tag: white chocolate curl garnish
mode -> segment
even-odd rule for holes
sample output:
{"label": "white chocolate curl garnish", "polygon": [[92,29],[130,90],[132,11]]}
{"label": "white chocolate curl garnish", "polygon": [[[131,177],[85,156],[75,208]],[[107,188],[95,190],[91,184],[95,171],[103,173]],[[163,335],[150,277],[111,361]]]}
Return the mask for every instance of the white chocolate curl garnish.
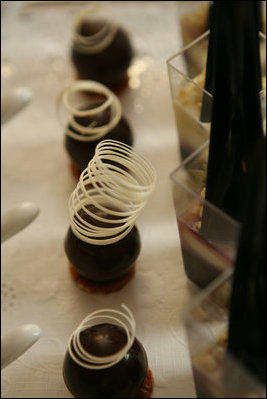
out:
{"label": "white chocolate curl garnish", "polygon": [[[85,54],[97,54],[103,51],[110,45],[114,38],[117,32],[118,28],[116,25],[106,20],[98,20],[92,15],[92,11],[90,9],[87,13],[83,12],[76,17],[73,28],[73,45],[75,50],[80,53]],[[97,32],[85,36],[80,33],[80,28],[83,22],[88,22],[89,23],[93,23],[97,22],[99,26]]]}
{"label": "white chocolate curl garnish", "polygon": [[[59,108],[62,102],[69,116],[69,125],[73,127],[78,133],[74,132],[69,128],[66,129],[66,133],[75,140],[84,141],[92,141],[100,139],[113,129],[120,121],[122,113],[121,105],[117,96],[105,86],[98,82],[87,80],[81,80],[73,82],[62,91],[58,98],[57,105],[59,117],[60,120]],[[106,99],[102,103],[98,104],[92,108],[88,108],[88,100],[85,95],[86,93],[98,96],[102,96]],[[96,120],[100,113],[105,111],[110,109],[110,116],[107,122],[101,126],[97,126]],[[84,102],[78,106],[72,105],[71,96],[78,93],[83,94],[82,102]],[[74,117],[81,117],[83,118],[90,117],[92,120],[89,125],[85,126],[77,121]],[[80,108],[84,106],[85,110]]]}
{"label": "white chocolate curl garnish", "polygon": [[[84,319],[71,336],[68,343],[68,352],[74,361],[81,366],[90,369],[102,369],[111,367],[120,361],[130,349],[134,341],[135,337],[136,323],[133,315],[129,308],[122,303],[123,312],[111,309],[104,309],[93,312]],[[118,351],[111,355],[107,356],[96,356],[88,352],[81,344],[80,336],[83,331],[91,327],[106,323],[122,327],[125,332],[127,340],[126,344]]]}
{"label": "white chocolate curl garnish", "polygon": [[79,239],[90,244],[103,245],[111,244],[120,240],[128,234],[133,227],[140,212],[146,204],[155,184],[156,173],[154,168],[150,162],[140,155],[135,152],[132,147],[114,140],[103,140],[96,146],[95,155],[90,161],[87,168],[82,173],[76,188],[70,196],[69,201],[70,224],[73,232]]}

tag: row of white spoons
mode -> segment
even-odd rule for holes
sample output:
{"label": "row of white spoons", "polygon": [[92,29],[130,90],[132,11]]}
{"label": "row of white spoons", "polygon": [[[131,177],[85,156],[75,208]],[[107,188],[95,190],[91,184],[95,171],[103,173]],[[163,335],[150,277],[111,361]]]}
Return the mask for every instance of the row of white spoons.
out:
{"label": "row of white spoons", "polygon": [[[1,338],[1,369],[5,367],[20,356],[38,340],[41,335],[41,328],[34,324],[24,324],[11,331]],[[35,219],[39,213],[39,208],[35,203],[29,202],[23,202],[11,208],[2,215],[1,220],[1,243],[10,238],[30,224]]]}
{"label": "row of white spoons", "polygon": [[[24,324],[9,332],[3,337],[1,339],[1,369],[3,369],[20,356],[36,342],[40,338],[42,331],[40,327],[35,324]],[[39,208],[34,202],[23,202],[11,208],[2,215],[1,216],[1,243],[7,240],[30,224],[35,219],[39,213]],[[4,124],[24,108],[32,100],[32,93],[28,88],[20,87],[11,90],[4,95],[1,100],[1,124]]]}

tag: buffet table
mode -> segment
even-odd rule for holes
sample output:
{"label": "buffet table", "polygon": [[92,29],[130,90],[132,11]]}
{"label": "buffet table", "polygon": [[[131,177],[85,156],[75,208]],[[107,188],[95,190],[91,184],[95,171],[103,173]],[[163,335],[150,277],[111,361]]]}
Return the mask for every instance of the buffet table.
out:
{"label": "buffet table", "polygon": [[[33,91],[33,99],[27,107],[2,127],[1,139],[2,147],[1,179],[2,197],[2,213],[21,201],[34,201],[40,206],[40,213],[34,222],[18,234],[2,244],[2,273],[1,292],[2,336],[23,323],[34,323],[40,326],[43,332],[41,338],[25,353],[2,371],[2,398],[66,398],[71,396],[64,383],[62,375],[62,364],[69,336],[87,314],[95,310],[108,307],[119,308],[122,303],[126,304],[134,314],[137,326],[136,335],[143,344],[147,353],[149,365],[154,375],[154,389],[152,397],[159,398],[195,397],[189,354],[181,313],[193,294],[184,272],[169,176],[179,162],[177,135],[173,114],[166,63],[167,58],[174,54],[181,45],[178,26],[178,11],[176,2],[115,2],[1,2],[2,12],[2,92],[18,86],[26,86]],[[134,132],[136,151],[148,158],[157,170],[156,187],[146,207],[141,213],[137,224],[140,231],[142,247],[136,266],[135,277],[119,291],[107,295],[89,294],[81,290],[72,280],[63,246],[64,237],[69,226],[68,199],[77,184],[69,169],[69,162],[63,143],[63,131],[56,112],[56,100],[63,87],[74,78],[74,74],[69,56],[72,22],[76,13],[92,5],[100,8],[104,15],[111,15],[128,31],[135,53],[129,73],[128,87],[119,95],[124,115],[131,125]]]}

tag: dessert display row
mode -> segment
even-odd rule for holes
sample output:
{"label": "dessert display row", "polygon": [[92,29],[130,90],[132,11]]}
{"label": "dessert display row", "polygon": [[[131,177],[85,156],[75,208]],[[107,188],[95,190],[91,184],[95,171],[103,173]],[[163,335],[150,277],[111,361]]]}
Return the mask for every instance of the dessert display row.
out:
{"label": "dessert display row", "polygon": [[[79,180],[76,188],[69,198],[70,225],[64,243],[65,252],[70,264],[71,275],[81,288],[89,293],[109,293],[120,289],[133,277],[135,270],[135,262],[141,250],[141,238],[135,222],[140,212],[146,204],[155,184],[155,170],[148,160],[136,153],[133,147],[134,136],[129,124],[122,114],[122,108],[118,96],[106,86],[114,89],[126,76],[126,71],[130,63],[132,52],[129,40],[123,31],[108,21],[89,22],[84,18],[78,20],[72,52],[72,60],[78,72],[79,79],[63,90],[58,100],[59,112],[61,107],[69,116],[65,128],[65,148],[70,158],[72,171]],[[110,309],[97,311],[87,317],[72,335],[64,362],[63,370],[64,380],[71,393],[76,397],[150,397],[153,387],[153,377],[148,365],[145,351],[140,342],[134,337],[135,325],[134,317],[128,308],[124,307],[125,313]]]}
{"label": "dessert display row", "polygon": [[[57,99],[57,115],[62,127],[64,146],[69,159],[70,172],[75,179],[76,186],[68,198],[69,225],[62,243],[66,258],[67,269],[73,282],[89,295],[100,294],[109,302],[109,295],[125,287],[138,271],[137,262],[142,246],[141,236],[136,223],[139,216],[151,197],[156,184],[156,172],[152,162],[134,149],[135,139],[134,132],[124,113],[120,95],[127,87],[127,71],[135,54],[130,39],[125,30],[113,22],[102,18],[95,18],[91,11],[77,16],[74,24],[70,54],[75,76],[72,82],[63,88]],[[226,272],[232,274],[239,256],[240,237],[243,224],[207,199],[207,187],[210,181],[209,152],[211,147],[209,139],[213,137],[213,97],[206,88],[206,82],[209,72],[206,66],[209,34],[207,30],[209,7],[207,1],[205,6],[181,21],[183,39],[189,43],[185,51],[189,49],[191,40],[200,45],[197,50],[184,55],[185,64],[177,81],[176,65],[172,64],[173,57],[168,60],[168,65],[174,112],[177,126],[182,162],[171,175],[173,199],[184,266],[187,277],[199,288],[207,288]],[[94,311],[84,318],[70,336],[63,364],[63,376],[66,387],[73,397],[151,397],[153,390],[154,380],[145,349],[136,336],[136,327],[134,314],[124,303],[121,310],[106,307]],[[221,394],[216,391],[216,380],[221,382],[228,343],[227,326],[223,323],[218,340],[212,341],[192,359],[193,373],[198,396],[216,397]],[[254,386],[243,394],[249,396],[254,394]],[[209,385],[211,380],[215,382],[215,388]],[[229,311],[230,304],[228,300],[225,308]],[[211,227],[206,221],[212,220]],[[226,296],[231,297],[228,289]],[[210,379],[205,378],[210,372]]]}
{"label": "dessert display row", "polygon": [[[129,124],[122,114],[122,108],[118,96],[106,86],[113,87],[126,76],[126,71],[131,59],[131,48],[125,32],[108,22],[88,23],[80,18],[72,52],[72,59],[78,71],[79,79],[63,90],[58,100],[59,116],[61,107],[69,115],[65,129],[65,147],[70,158],[72,172],[79,181],[69,200],[70,225],[64,243],[65,252],[70,263],[71,275],[81,288],[90,293],[102,293],[107,294],[122,288],[133,277],[135,270],[135,262],[141,250],[141,238],[135,222],[139,214],[146,203],[155,185],[155,170],[148,160],[136,153],[132,147],[134,136]],[[86,318],[72,336],[64,362],[63,370],[64,380],[71,393],[76,397],[150,397],[153,387],[153,377],[148,365],[145,351],[141,344],[134,336],[135,324],[133,316],[129,309],[125,307],[126,313],[110,310],[97,311]]]}
{"label": "dessert display row", "polygon": [[[108,294],[121,289],[134,275],[136,262],[141,250],[141,237],[135,222],[145,206],[155,186],[156,175],[154,166],[144,157],[133,149],[134,135],[130,125],[124,116],[118,93],[127,87],[127,71],[133,56],[133,49],[127,33],[118,25],[109,20],[96,18],[85,12],[75,20],[71,49],[71,61],[76,73],[71,85],[64,89],[58,99],[58,116],[67,118],[67,123],[63,122],[65,148],[70,158],[71,170],[78,182],[68,201],[69,211],[69,227],[63,244],[71,276],[78,286],[88,293]],[[136,337],[136,328],[134,315],[127,306],[122,305],[122,311],[114,309],[100,309],[88,315],[71,335],[63,365],[63,375],[64,381],[71,394],[76,397],[150,397],[153,389],[153,378],[144,347]]]}
{"label": "dessert display row", "polygon": [[[70,85],[62,90],[57,103],[59,119],[65,118],[63,123],[64,135],[64,144],[70,159],[70,171],[78,181],[77,186],[69,197],[69,227],[63,244],[68,262],[70,275],[78,287],[91,294],[108,294],[121,289],[134,275],[136,262],[141,250],[141,237],[135,222],[146,204],[155,186],[156,174],[154,166],[144,157],[133,149],[134,135],[129,123],[123,115],[122,107],[118,94],[127,84],[127,71],[133,56],[133,50],[128,35],[121,27],[109,20],[94,18],[90,12],[78,16],[75,22],[71,47],[71,60],[75,70],[75,78]],[[114,309],[100,309],[88,315],[71,335],[63,365],[63,375],[64,381],[71,394],[76,397],[150,397],[153,390],[153,377],[143,345],[135,336],[136,329],[134,315],[127,306],[122,305],[122,311]]]}
{"label": "dessert display row", "polygon": [[[72,275],[82,288],[90,292],[110,292],[120,288],[132,277],[134,270],[133,264],[140,250],[140,237],[134,223],[135,219],[133,215],[138,204],[144,205],[155,184],[155,174],[152,167],[146,160],[133,162],[137,154],[127,145],[132,145],[134,136],[127,122],[123,119],[119,99],[106,87],[91,81],[79,81],[74,83],[62,93],[62,102],[70,116],[66,130],[65,141],[66,148],[77,176],[80,176],[78,186],[69,201],[71,225],[65,240],[65,250],[70,262]],[[179,135],[181,154],[184,161],[172,175],[174,204],[176,213],[185,270],[188,278],[200,287],[207,287],[225,272],[234,270],[238,253],[241,225],[235,218],[206,201],[205,187],[207,186],[209,141],[213,120],[213,97],[206,87],[207,73],[209,33],[203,29],[196,41],[186,47],[184,56],[188,77],[181,73],[180,82],[169,60],[169,71],[175,116]],[[210,343],[207,351],[192,359],[195,382],[198,393],[209,390],[202,374],[202,359],[210,356],[214,360],[219,352],[225,355],[228,345],[228,338],[219,338],[219,343]],[[124,234],[121,240],[116,236],[106,243],[106,228],[110,232],[110,223],[117,231],[123,229],[123,222],[118,215],[118,211],[124,213],[127,208],[131,222],[128,234]],[[128,199],[123,204],[126,209],[117,208],[117,200],[123,198],[121,188]],[[73,93],[80,93],[79,105],[75,107],[71,103]],[[139,188],[128,186],[133,176],[137,177]],[[126,252],[130,258],[124,257],[124,264],[120,263],[117,255]],[[119,181],[113,185],[114,174],[108,174],[111,170],[119,175]],[[217,368],[221,370],[222,355],[218,367],[213,361],[212,372]],[[199,18],[207,29],[208,18]],[[106,257],[102,258],[101,248],[104,243]],[[220,395],[210,387],[211,396]],[[261,69],[264,70],[265,58],[261,58]],[[207,225],[207,215],[212,222],[212,228]],[[127,160],[121,156],[127,148]],[[214,375],[213,381],[223,378]],[[109,271],[105,266],[109,258]],[[88,166],[85,171],[80,173],[88,162]],[[82,161],[82,153],[88,155]],[[262,75],[263,87],[266,79]],[[248,395],[255,389],[250,387]],[[102,151],[104,158],[98,158]],[[82,212],[77,208],[82,204]],[[121,178],[128,180],[126,185]],[[118,191],[117,183],[122,185]],[[137,165],[142,168],[137,171]],[[181,27],[186,28],[184,22]]]}

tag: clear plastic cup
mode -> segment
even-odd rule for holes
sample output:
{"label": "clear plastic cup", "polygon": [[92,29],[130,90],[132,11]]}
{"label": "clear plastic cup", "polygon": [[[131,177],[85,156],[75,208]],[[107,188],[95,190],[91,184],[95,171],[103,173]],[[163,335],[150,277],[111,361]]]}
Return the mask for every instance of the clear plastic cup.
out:
{"label": "clear plastic cup", "polygon": [[[204,89],[205,85],[207,54],[208,48],[209,32],[208,30],[195,40],[187,45],[167,60],[167,65],[171,95],[178,135],[178,146],[182,161],[184,160],[209,139],[210,133],[213,97],[211,93]],[[262,109],[263,128],[266,132],[266,35],[260,31],[260,49],[262,84],[262,90],[259,94],[261,99]]]}
{"label": "clear plastic cup", "polygon": [[197,397],[202,398],[266,398],[266,387],[253,375],[235,358],[227,352],[228,329],[229,317],[229,303],[232,286],[232,270],[229,270],[218,277],[213,283],[196,295],[184,312],[183,319],[187,336],[190,355]]}
{"label": "clear plastic cup", "polygon": [[[199,149],[184,161],[172,172],[170,176],[172,187],[172,193],[179,234],[185,271],[189,279],[200,287],[205,287],[213,281],[221,274],[228,270],[232,269],[235,263],[240,233],[240,224],[218,208],[209,202],[205,200],[204,192],[206,184],[207,164],[209,141],[206,141]],[[211,228],[207,229],[203,228],[208,216]],[[205,209],[206,219],[203,219],[203,210]]]}

